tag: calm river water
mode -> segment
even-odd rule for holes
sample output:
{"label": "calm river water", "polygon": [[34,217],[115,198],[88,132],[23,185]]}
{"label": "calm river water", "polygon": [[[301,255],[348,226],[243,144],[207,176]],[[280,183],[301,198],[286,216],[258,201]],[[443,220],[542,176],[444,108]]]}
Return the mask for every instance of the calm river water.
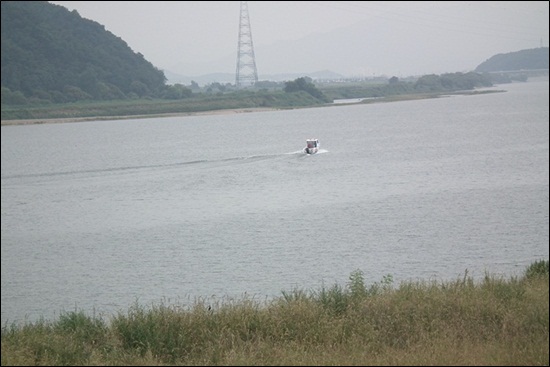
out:
{"label": "calm river water", "polygon": [[[198,299],[269,299],[296,288],[308,291],[338,284],[345,285],[354,269],[363,271],[367,285],[391,275],[395,284],[411,280],[455,280],[467,274],[480,280],[486,273],[507,277],[521,274],[531,262],[549,257],[549,87],[547,79],[492,87],[506,92],[422,100],[267,112],[1,127],[1,323],[24,320],[55,319],[61,312],[78,310],[106,316],[125,311],[134,304],[191,303]],[[307,138],[320,138],[322,151],[309,157],[301,152]]]}

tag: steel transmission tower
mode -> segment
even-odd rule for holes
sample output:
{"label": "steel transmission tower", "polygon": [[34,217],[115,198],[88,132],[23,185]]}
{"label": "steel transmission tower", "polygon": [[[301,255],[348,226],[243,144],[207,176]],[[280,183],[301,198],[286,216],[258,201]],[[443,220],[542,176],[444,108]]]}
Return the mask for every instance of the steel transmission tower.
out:
{"label": "steel transmission tower", "polygon": [[236,88],[254,85],[258,80],[256,65],[251,32],[247,1],[240,1],[240,8],[239,32],[238,43],[238,49],[236,75]]}

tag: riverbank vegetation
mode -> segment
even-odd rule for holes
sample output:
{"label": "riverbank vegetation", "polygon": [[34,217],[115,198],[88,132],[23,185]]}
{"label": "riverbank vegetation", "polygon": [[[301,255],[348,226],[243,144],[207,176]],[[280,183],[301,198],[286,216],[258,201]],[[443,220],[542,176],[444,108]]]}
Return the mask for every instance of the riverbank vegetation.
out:
{"label": "riverbank vegetation", "polygon": [[152,117],[160,115],[196,113],[201,112],[234,109],[264,108],[285,109],[307,106],[313,107],[324,104],[304,91],[290,94],[282,92],[252,91],[241,91],[228,94],[204,95],[175,100],[157,99],[118,100],[108,101],[83,101],[55,104],[7,105],[2,105],[1,115],[2,121],[34,119],[52,119],[93,117],[99,119],[112,119],[134,117]]}
{"label": "riverbank vegetation", "polygon": [[443,94],[472,92],[474,88],[491,86],[491,80],[485,76],[474,73],[454,73],[439,76],[429,75],[410,81],[401,81],[395,77],[383,82],[376,83],[368,82],[344,83],[321,83],[315,84],[311,78],[305,77],[282,83],[270,83],[269,87],[262,83],[258,83],[259,87],[237,90],[230,85],[215,85],[193,92],[188,87],[180,85],[167,86],[172,97],[158,98],[135,98],[100,100],[86,99],[82,100],[76,99],[68,102],[54,103],[45,99],[24,97],[20,92],[12,92],[6,88],[2,87],[1,121],[18,120],[76,118],[95,117],[99,119],[110,118],[124,118],[136,116],[145,117],[180,113],[192,113],[233,109],[265,108],[284,109],[333,105],[333,100],[355,98],[363,99],[362,103],[368,103],[408,99],[433,98]]}
{"label": "riverbank vegetation", "polygon": [[54,322],[42,320],[35,323],[3,325],[1,341],[1,365],[333,365],[549,365],[549,264],[547,259],[531,263],[522,276],[507,279],[487,274],[481,281],[475,281],[466,273],[458,280],[446,282],[410,282],[394,285],[391,275],[384,276],[381,281],[368,285],[361,271],[353,271],[346,286],[335,285],[315,291],[294,290],[282,293],[281,298],[261,302],[251,299],[214,303],[204,300],[187,307],[162,305],[147,308],[137,304],[109,320],[75,311],[64,313]]}

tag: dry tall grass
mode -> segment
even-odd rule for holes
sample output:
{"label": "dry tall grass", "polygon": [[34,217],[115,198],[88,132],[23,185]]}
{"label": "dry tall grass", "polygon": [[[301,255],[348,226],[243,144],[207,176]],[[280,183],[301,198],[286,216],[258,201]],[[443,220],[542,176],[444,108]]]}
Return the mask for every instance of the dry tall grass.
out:
{"label": "dry tall grass", "polygon": [[344,287],[338,285],[312,292],[293,290],[272,301],[259,302],[247,299],[210,304],[206,301],[199,301],[189,308],[163,304],[146,309],[137,303],[126,312],[107,320],[77,312],[63,313],[55,323],[44,320],[31,324],[2,326],[1,365],[499,365],[549,365],[549,289],[548,260],[533,263],[520,278],[505,279],[487,275],[483,281],[477,282],[467,276],[452,282],[410,282],[394,286],[390,275],[371,285],[366,284],[360,271],[351,272],[349,283]]}

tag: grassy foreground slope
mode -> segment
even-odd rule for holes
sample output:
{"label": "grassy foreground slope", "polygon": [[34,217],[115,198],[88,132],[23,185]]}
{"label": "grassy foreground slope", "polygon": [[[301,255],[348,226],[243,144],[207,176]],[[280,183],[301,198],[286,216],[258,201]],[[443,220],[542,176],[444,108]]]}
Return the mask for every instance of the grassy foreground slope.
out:
{"label": "grassy foreground slope", "polygon": [[337,285],[315,291],[291,290],[275,300],[260,302],[250,299],[213,303],[203,300],[186,307],[161,304],[148,308],[136,304],[125,313],[120,313],[107,320],[76,311],[63,314],[54,322],[44,320],[31,324],[2,326],[1,365],[305,365],[541,365],[549,366],[549,294],[548,259],[531,263],[523,276],[506,279],[488,275],[481,281],[475,281],[466,272],[463,278],[448,282],[409,282],[395,286],[390,275],[370,285],[366,284],[361,271],[353,271],[346,286]]}

